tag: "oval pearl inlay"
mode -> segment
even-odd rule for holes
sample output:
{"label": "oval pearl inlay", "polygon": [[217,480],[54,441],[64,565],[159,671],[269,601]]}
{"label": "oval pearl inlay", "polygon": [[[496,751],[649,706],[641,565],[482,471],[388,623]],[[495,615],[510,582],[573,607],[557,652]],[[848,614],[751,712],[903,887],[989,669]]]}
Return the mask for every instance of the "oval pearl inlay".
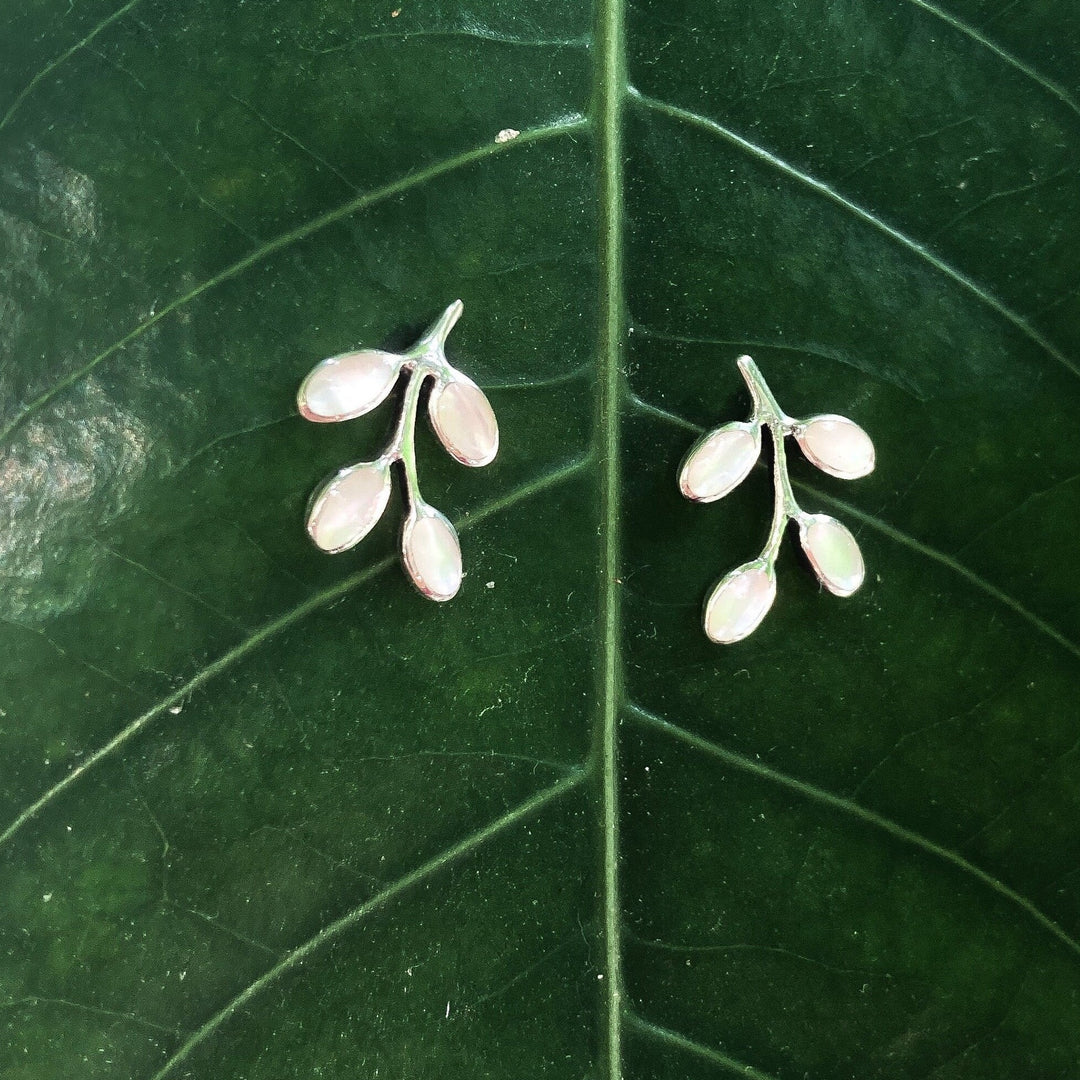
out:
{"label": "oval pearl inlay", "polygon": [[843,479],[856,479],[867,475],[874,470],[875,462],[875,450],[871,439],[861,427],[845,417],[834,415],[825,415],[812,418],[800,426],[795,435],[806,457],[817,467],[830,474]]}
{"label": "oval pearl inlay", "polygon": [[744,639],[758,627],[773,603],[776,593],[775,577],[760,565],[746,564],[732,571],[721,580],[708,599],[705,610],[704,625],[707,636],[716,643],[729,644]]}
{"label": "oval pearl inlay", "polygon": [[402,361],[401,357],[390,353],[370,350],[345,354],[327,359],[316,366],[304,381],[298,394],[298,405],[301,415],[314,422],[336,422],[358,417],[375,408],[387,397],[397,378]]}
{"label": "oval pearl inlay", "polygon": [[463,464],[476,467],[487,465],[496,455],[499,443],[499,433],[496,417],[484,392],[471,380],[459,375],[434,391],[429,406],[429,415],[437,435],[448,451]]}
{"label": "oval pearl inlay", "polygon": [[329,553],[338,553],[354,546],[372,529],[386,508],[391,488],[390,468],[377,463],[363,463],[343,470],[327,483],[313,501],[307,525],[309,534],[319,548]]}
{"label": "oval pearl inlay", "polygon": [[437,601],[448,601],[458,592],[462,579],[462,561],[460,547],[456,532],[450,522],[441,514],[429,508],[426,514],[407,523],[402,540],[403,557],[407,570],[419,590],[428,598]]}
{"label": "oval pearl inlay", "polygon": [[756,424],[732,423],[708,434],[691,450],[680,472],[680,488],[686,498],[701,502],[711,502],[726,496],[745,479],[760,453],[760,429]]}
{"label": "oval pearl inlay", "polygon": [[800,540],[809,560],[819,579],[830,592],[842,597],[850,596],[862,585],[865,574],[864,560],[857,543],[848,529],[840,522],[826,515],[812,515],[800,521]]}

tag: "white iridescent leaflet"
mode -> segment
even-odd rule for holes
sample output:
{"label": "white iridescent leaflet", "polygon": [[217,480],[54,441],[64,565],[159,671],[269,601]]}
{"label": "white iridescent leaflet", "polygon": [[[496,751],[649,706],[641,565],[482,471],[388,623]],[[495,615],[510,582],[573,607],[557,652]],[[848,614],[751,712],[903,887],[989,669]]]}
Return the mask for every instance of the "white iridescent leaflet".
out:
{"label": "white iridescent leaflet", "polygon": [[857,479],[867,475],[873,471],[875,464],[875,451],[872,441],[861,427],[845,417],[834,415],[822,415],[798,423],[793,432],[804,454],[810,462],[823,471],[842,479]]}
{"label": "white iridescent leaflet", "polygon": [[380,351],[358,351],[329,358],[318,364],[305,379],[298,394],[298,407],[302,416],[314,422],[340,422],[361,416],[375,408],[385,400],[396,382],[404,362],[404,357]]}
{"label": "white iridescent leaflet", "polygon": [[474,467],[486,466],[496,457],[499,443],[499,430],[494,412],[485,394],[471,379],[457,372],[453,378],[437,383],[429,399],[428,410],[432,426],[443,445],[453,457],[463,464]]}
{"label": "white iridescent leaflet", "polygon": [[336,554],[347,550],[361,541],[381,518],[389,499],[391,488],[390,463],[381,459],[375,462],[362,463],[343,469],[321,487],[313,497],[309,510],[307,527],[310,536],[317,546],[328,553]]}
{"label": "white iridescent leaflet", "polygon": [[414,584],[421,593],[432,600],[443,601],[451,599],[460,587],[463,575],[461,551],[456,531],[448,519],[438,511],[425,505],[407,519],[402,534],[402,551],[404,564]]}
{"label": "white iridescent leaflet", "polygon": [[700,502],[711,502],[723,498],[738,486],[747,476],[760,455],[761,443],[761,425],[754,423],[733,422],[702,436],[686,456],[680,471],[680,489],[686,498]]}
{"label": "white iridescent leaflet", "polygon": [[841,597],[850,596],[863,584],[865,568],[861,552],[853,535],[843,524],[828,515],[804,515],[799,521],[800,541],[810,563],[822,584],[832,593]]}
{"label": "white iridescent leaflet", "polygon": [[748,636],[757,628],[771,607],[776,595],[776,580],[772,567],[764,565],[759,560],[741,566],[730,572],[717,584],[706,602],[704,624],[707,636],[718,644],[732,644]]}

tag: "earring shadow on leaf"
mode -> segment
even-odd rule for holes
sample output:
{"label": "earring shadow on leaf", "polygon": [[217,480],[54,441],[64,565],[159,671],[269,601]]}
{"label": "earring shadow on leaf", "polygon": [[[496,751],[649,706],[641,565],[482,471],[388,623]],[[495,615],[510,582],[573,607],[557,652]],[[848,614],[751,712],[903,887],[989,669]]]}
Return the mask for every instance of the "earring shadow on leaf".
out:
{"label": "earring shadow on leaf", "polygon": [[447,451],[462,464],[481,468],[496,457],[499,441],[498,423],[487,397],[474,382],[447,362],[444,342],[463,311],[462,301],[453,302],[412,348],[402,354],[367,349],[335,356],[318,363],[303,382],[297,395],[300,414],[317,423],[343,422],[362,416],[383,403],[403,373],[407,380],[394,434],[379,458],[345,467],[315,491],[308,508],[307,531],[319,549],[334,554],[351,549],[367,535],[386,511],[392,484],[392,466],[400,461],[404,478],[406,515],[401,534],[402,560],[410,579],[424,596],[442,603],[457,594],[464,576],[458,534],[449,520],[422,498],[418,482],[414,428],[425,382],[432,385],[426,408],[431,426]]}
{"label": "earring shadow on leaf", "polygon": [[717,644],[731,644],[747,637],[761,624],[776,596],[775,564],[788,520],[798,523],[800,543],[822,585],[837,596],[848,597],[860,587],[866,574],[862,555],[852,533],[841,523],[828,515],[807,513],[796,502],[788,473],[785,438],[793,435],[806,458],[820,470],[844,480],[867,476],[875,467],[875,449],[864,429],[845,417],[827,413],[798,421],[782,411],[753,360],[745,354],[736,361],[753,399],[753,410],[749,422],[733,422],[704,434],[689,451],[680,468],[679,487],[686,498],[699,502],[712,502],[724,498],[744,480],[760,456],[763,426],[769,428],[774,454],[774,512],[769,536],[759,556],[727,573],[712,590],[704,607],[703,622],[706,635]]}

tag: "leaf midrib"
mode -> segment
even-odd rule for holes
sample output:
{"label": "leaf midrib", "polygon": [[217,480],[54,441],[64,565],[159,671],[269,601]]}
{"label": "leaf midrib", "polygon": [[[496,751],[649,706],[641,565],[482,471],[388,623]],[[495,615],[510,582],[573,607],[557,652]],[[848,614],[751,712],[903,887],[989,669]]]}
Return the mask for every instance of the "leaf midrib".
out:
{"label": "leaf midrib", "polygon": [[601,551],[597,710],[594,722],[593,764],[599,778],[603,861],[602,918],[604,942],[603,1051],[610,1080],[620,1080],[622,1073],[622,986],[618,860],[619,851],[618,732],[621,678],[619,565],[621,556],[619,517],[621,505],[620,478],[620,407],[623,395],[622,356],[626,325],[623,274],[623,111],[626,92],[625,17],[624,0],[597,0],[595,39],[597,60],[594,80],[592,110],[598,154],[598,389],[593,440],[600,459],[599,524]]}

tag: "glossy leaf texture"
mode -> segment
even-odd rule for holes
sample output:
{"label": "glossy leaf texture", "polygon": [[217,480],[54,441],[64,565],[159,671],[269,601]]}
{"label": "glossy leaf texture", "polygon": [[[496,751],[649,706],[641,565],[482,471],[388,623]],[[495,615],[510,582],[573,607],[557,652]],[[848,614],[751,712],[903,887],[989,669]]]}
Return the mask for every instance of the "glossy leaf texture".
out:
{"label": "glossy leaf texture", "polygon": [[[311,1076],[832,1080],[1065,1080],[1080,1061],[1080,751],[1080,593],[1073,555],[1080,517],[1080,248],[1080,48],[1073,4],[961,0],[599,1],[407,0],[403,3],[41,0],[0,8],[0,1074],[7,1080],[308,1080]],[[500,453],[487,469],[463,469],[418,425],[424,497],[460,530],[468,572],[452,605],[430,605],[398,569],[397,506],[348,554],[324,556],[304,531],[308,495],[343,463],[375,460],[393,415],[391,399],[355,423],[309,424],[296,413],[295,391],[315,362],[361,345],[397,354],[457,295],[469,311],[450,341],[450,359],[483,389],[499,419]],[[850,528],[870,570],[860,591],[841,601],[820,587],[791,536],[780,550],[777,599],[756,633],[730,648],[709,643],[699,620],[717,569],[753,559],[767,533],[772,488],[762,467],[716,504],[694,505],[678,491],[678,465],[699,434],[749,413],[734,358],[749,351],[792,416],[851,416],[875,441],[875,472],[848,483],[788,454],[800,506]]]}

